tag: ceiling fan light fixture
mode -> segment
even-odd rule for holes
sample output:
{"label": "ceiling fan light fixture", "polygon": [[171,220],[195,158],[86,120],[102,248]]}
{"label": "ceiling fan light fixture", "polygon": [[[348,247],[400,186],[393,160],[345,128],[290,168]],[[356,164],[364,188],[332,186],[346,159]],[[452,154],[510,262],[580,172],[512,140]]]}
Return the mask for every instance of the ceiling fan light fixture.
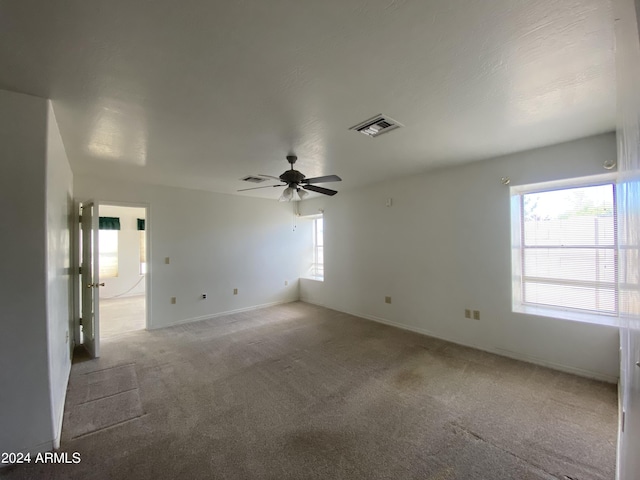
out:
{"label": "ceiling fan light fixture", "polygon": [[308,192],[298,187],[297,192],[300,199],[301,200],[303,200],[308,194]]}
{"label": "ceiling fan light fixture", "polygon": [[283,192],[279,200],[280,201],[290,201],[292,200],[295,189],[291,187],[287,187]]}

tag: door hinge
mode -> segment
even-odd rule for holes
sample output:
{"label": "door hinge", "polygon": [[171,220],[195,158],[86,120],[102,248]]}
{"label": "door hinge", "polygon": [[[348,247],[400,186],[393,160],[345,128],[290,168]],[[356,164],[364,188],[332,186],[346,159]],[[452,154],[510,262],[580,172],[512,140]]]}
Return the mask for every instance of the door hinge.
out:
{"label": "door hinge", "polygon": [[82,318],[79,318],[79,325],[81,326],[83,325],[83,321]]}
{"label": "door hinge", "polygon": [[78,218],[78,222],[81,223],[82,223],[82,218],[81,214]]}
{"label": "door hinge", "polygon": [[626,412],[623,410],[622,414],[621,425],[621,432],[624,433],[625,423],[626,416]]}
{"label": "door hinge", "polygon": [[82,267],[78,267],[78,273],[81,274],[82,274]]}

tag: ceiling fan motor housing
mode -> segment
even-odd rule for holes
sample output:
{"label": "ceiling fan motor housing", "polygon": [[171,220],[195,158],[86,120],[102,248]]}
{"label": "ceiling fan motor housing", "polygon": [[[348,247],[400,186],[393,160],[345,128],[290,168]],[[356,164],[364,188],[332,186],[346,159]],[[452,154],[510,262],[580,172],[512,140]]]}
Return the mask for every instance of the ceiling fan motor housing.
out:
{"label": "ceiling fan motor housing", "polygon": [[291,184],[297,185],[303,181],[305,177],[302,173],[296,170],[288,170],[279,177],[282,182],[286,183],[290,186],[292,186]]}

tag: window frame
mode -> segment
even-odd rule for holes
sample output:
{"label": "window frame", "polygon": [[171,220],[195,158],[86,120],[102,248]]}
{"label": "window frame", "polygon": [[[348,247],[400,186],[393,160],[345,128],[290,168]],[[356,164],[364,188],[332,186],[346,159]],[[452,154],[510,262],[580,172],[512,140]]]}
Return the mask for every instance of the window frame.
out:
{"label": "window frame", "polygon": [[[311,278],[320,281],[324,281],[324,218],[322,214],[313,217],[312,220],[313,224],[312,228],[313,232],[313,261],[311,269]],[[318,238],[318,221],[322,221],[323,226],[322,231],[322,245],[319,245]],[[319,250],[322,250],[322,262],[319,261]]]}
{"label": "window frame", "polygon": [[[301,216],[302,219],[310,222],[311,236],[311,244],[308,246],[306,251],[308,256],[306,258],[311,260],[310,264],[304,265],[305,271],[302,272],[302,278],[322,282],[324,281],[324,217],[323,212],[319,214]],[[323,224],[323,230],[322,245],[318,245],[318,231],[317,224],[318,220],[322,220]],[[323,260],[321,264],[318,260],[319,256],[318,251],[321,248],[323,253],[322,256]]]}
{"label": "window frame", "polygon": [[[617,325],[617,318],[619,310],[618,279],[619,258],[618,254],[619,248],[617,226],[617,194],[616,189],[617,177],[616,173],[606,174],[510,187],[511,219],[511,237],[512,259],[511,263],[512,285],[512,312],[571,320],[608,325]],[[524,271],[526,245],[525,247],[524,195],[528,194],[541,193],[579,188],[601,186],[612,185],[614,224],[613,228],[614,244],[612,249],[614,257],[614,278],[615,312],[596,311],[567,307],[548,305],[531,302],[525,302],[524,297],[525,278]],[[583,286],[569,281],[558,281],[559,284]]]}

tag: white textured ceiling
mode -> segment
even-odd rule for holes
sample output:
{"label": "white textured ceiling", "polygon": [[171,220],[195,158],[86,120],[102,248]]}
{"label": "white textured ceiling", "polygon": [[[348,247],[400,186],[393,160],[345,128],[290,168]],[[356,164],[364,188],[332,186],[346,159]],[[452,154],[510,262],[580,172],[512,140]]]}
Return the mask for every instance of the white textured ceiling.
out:
{"label": "white textured ceiling", "polygon": [[[309,177],[337,173],[345,181],[324,186],[342,190],[455,162],[466,162],[613,130],[615,111],[615,75],[613,52],[613,20],[608,0],[325,0],[321,1],[281,0],[153,0],[20,0],[0,0],[0,88],[51,98],[73,172],[231,193],[254,185],[238,181],[247,174],[280,174],[289,167],[284,158],[291,151],[300,157],[295,167]],[[406,127],[372,139],[347,128],[378,113],[388,114]],[[280,189],[262,189],[247,193],[277,199]]]}

